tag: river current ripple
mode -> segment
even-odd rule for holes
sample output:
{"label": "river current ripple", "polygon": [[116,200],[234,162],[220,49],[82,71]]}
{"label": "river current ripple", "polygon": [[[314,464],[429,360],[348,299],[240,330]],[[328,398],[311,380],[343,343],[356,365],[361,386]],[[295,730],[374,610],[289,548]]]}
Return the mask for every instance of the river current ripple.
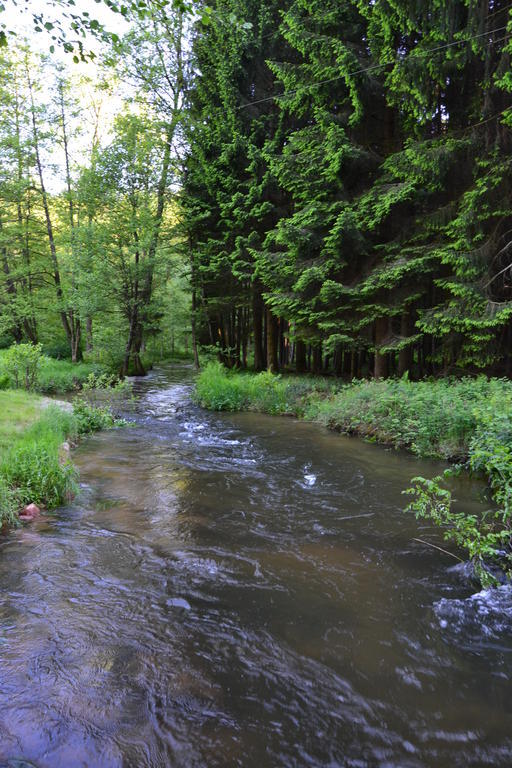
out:
{"label": "river current ripple", "polygon": [[[346,768],[505,767],[512,765],[512,596],[508,587],[475,595],[448,557],[413,540],[417,537],[439,542],[438,533],[403,513],[402,490],[414,474],[432,475],[440,466],[328,433],[313,425],[251,414],[209,414],[190,402],[193,373],[189,368],[167,366],[135,384],[139,397],[133,427],[99,434],[84,441],[75,455],[83,484],[76,500],[53,515],[0,540],[0,768],[101,768],[339,766]],[[458,503],[469,509],[480,505],[478,485],[455,480]]]}

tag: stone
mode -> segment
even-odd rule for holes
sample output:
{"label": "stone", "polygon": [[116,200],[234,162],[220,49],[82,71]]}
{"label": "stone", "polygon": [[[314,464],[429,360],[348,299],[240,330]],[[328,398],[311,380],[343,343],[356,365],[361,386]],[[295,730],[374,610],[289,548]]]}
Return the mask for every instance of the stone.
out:
{"label": "stone", "polygon": [[24,507],[24,509],[20,512],[19,517],[20,520],[29,522],[37,518],[41,514],[41,510],[34,502]]}

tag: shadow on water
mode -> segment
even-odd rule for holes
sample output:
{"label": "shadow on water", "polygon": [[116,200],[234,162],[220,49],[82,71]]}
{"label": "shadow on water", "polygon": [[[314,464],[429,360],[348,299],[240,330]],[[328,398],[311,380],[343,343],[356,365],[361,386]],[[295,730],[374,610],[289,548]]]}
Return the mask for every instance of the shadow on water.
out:
{"label": "shadow on water", "polygon": [[[99,434],[85,441],[76,453],[83,486],[78,499],[51,519],[8,535],[0,544],[0,765],[15,768],[182,766],[326,766],[415,768],[421,766],[510,766],[512,762],[512,699],[510,692],[512,649],[512,599],[508,589],[473,596],[448,557],[413,540],[417,535],[439,541],[438,534],[404,514],[401,492],[412,475],[436,473],[436,465],[328,433],[314,425],[252,414],[210,414],[191,403],[192,370],[168,366],[135,383],[139,398],[135,427]],[[460,505],[478,506],[478,487],[466,480],[455,486]]]}

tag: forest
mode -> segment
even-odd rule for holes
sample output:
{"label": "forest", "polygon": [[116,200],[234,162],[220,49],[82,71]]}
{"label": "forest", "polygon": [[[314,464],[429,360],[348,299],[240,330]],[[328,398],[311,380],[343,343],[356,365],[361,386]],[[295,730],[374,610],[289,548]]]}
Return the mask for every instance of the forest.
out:
{"label": "forest", "polygon": [[226,1],[188,6],[149,3],[143,13],[128,5],[124,10],[127,32],[107,35],[93,64],[33,51],[18,39],[2,49],[0,108],[0,247],[0,338],[4,347],[21,341],[40,342],[52,353],[80,362],[84,355],[102,360],[122,373],[144,373],[144,350],[162,355],[176,349],[213,352],[229,367],[337,374],[346,377],[424,376],[483,372],[501,376],[511,374],[512,295],[510,198],[511,100],[509,6],[500,2],[336,2],[300,0],[290,3]]}
{"label": "forest", "polygon": [[512,533],[512,3],[499,0],[0,0],[0,766],[4,768],[197,768],[419,768],[511,767]]}

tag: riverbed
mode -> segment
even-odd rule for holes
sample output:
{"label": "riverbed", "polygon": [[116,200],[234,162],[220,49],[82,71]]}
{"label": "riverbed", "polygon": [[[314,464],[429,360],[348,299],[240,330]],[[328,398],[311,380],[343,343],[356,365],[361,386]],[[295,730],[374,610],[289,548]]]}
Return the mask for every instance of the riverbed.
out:
{"label": "riverbed", "polygon": [[[134,384],[138,397],[133,427],[94,435],[83,442],[73,457],[81,474],[81,491],[75,501],[49,518],[6,535],[0,543],[0,767],[105,768],[336,766],[347,768],[512,766],[512,598],[509,588],[477,595],[452,558],[417,541],[417,537],[443,545],[438,532],[403,512],[405,500],[401,493],[413,475],[434,475],[441,465],[330,433],[313,424],[256,414],[214,414],[192,404],[193,371],[185,366],[165,366]],[[470,511],[481,506],[481,487],[465,478],[453,481],[457,503]]]}

